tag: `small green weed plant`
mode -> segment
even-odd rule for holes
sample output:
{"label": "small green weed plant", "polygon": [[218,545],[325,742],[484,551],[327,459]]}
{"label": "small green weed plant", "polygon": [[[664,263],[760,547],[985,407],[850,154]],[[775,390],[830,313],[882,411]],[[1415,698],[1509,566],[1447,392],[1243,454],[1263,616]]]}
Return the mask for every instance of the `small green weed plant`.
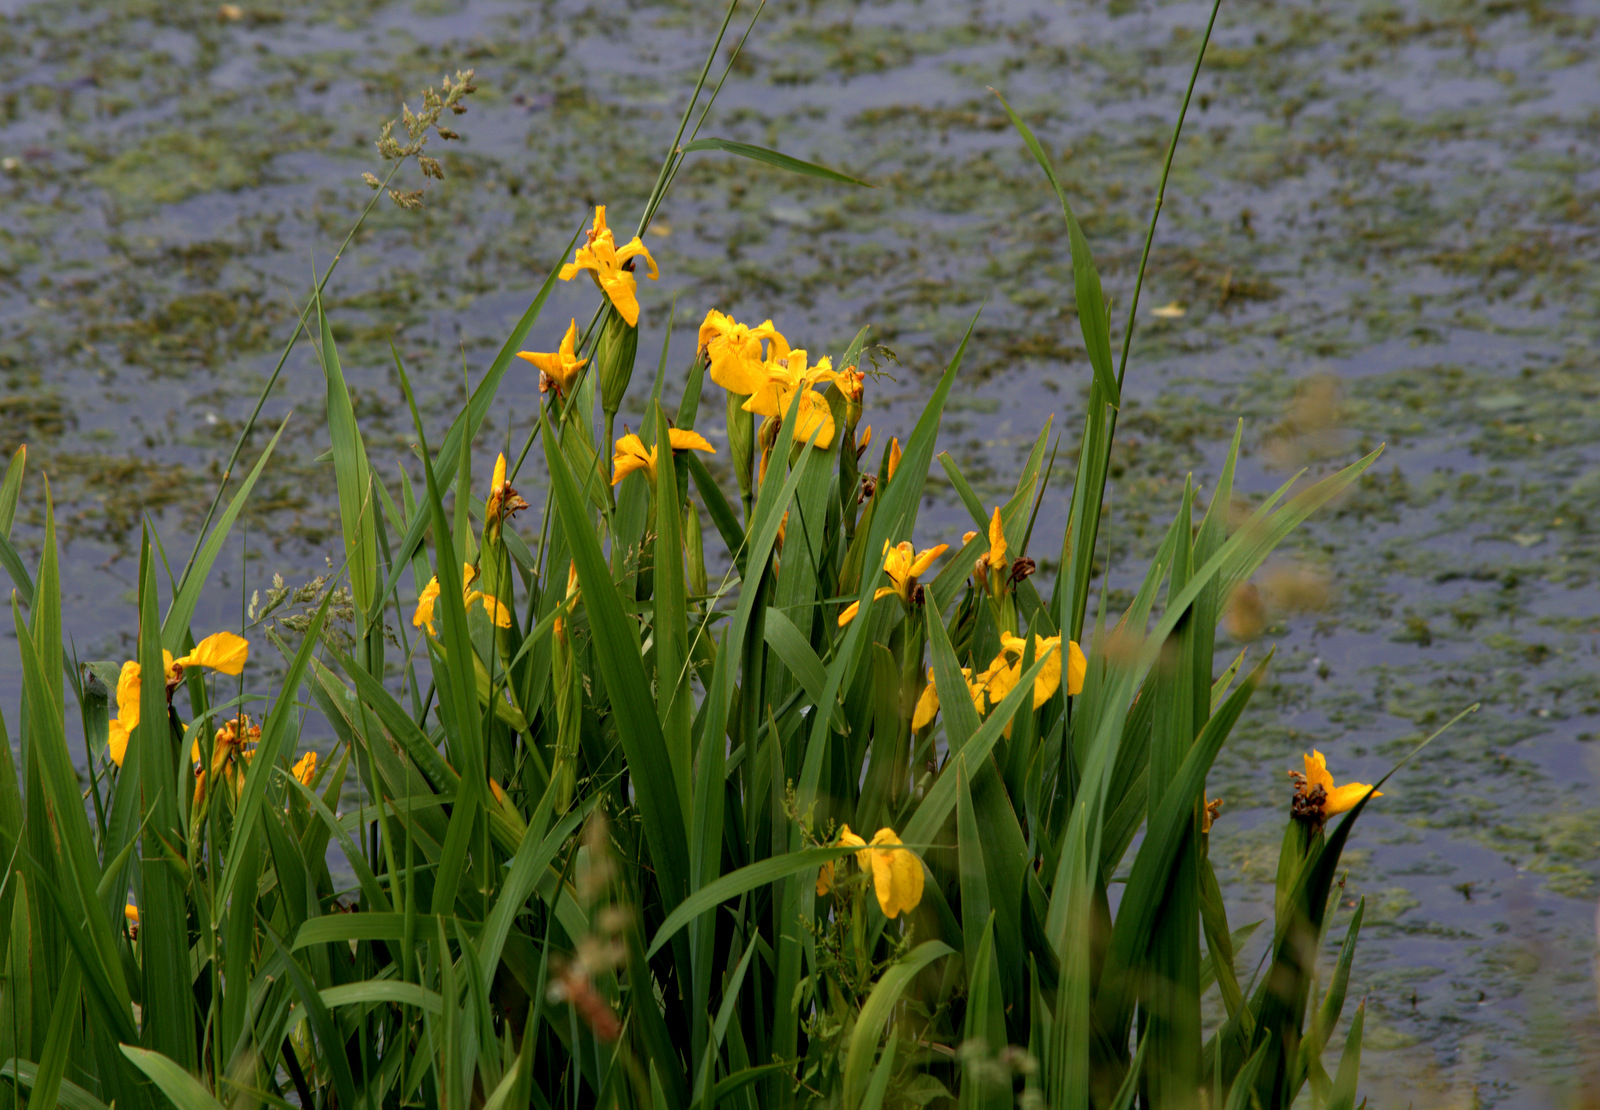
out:
{"label": "small green weed plant", "polygon": [[[1322,1063],[1341,1017],[1362,912],[1357,905],[1331,971],[1315,966],[1336,904],[1340,853],[1375,788],[1333,782],[1320,755],[1309,755],[1286,820],[1271,922],[1231,922],[1209,856],[1208,771],[1269,665],[1213,667],[1226,602],[1287,534],[1371,466],[1372,455],[1295,492],[1290,482],[1230,524],[1238,434],[1203,512],[1191,486],[1124,612],[1095,590],[1097,535],[1139,290],[1114,358],[1108,306],[1086,241],[1048,158],[1022,119],[1005,108],[1053,189],[1070,232],[1076,308],[1091,369],[1084,422],[1071,473],[1043,430],[1004,501],[985,504],[936,440],[968,344],[957,346],[905,443],[871,439],[865,328],[843,352],[809,352],[773,323],[743,325],[709,305],[694,360],[681,369],[640,354],[640,303],[657,271],[641,237],[688,156],[721,151],[853,187],[848,176],[756,147],[697,136],[718,90],[708,58],[635,231],[623,245],[596,209],[441,437],[416,420],[414,459],[370,459],[317,286],[300,319],[323,372],[342,540],[339,575],[258,598],[239,633],[191,628],[201,589],[278,441],[272,437],[226,503],[221,490],[162,607],[165,556],[147,530],[140,553],[136,658],[80,667],[64,654],[57,545],[49,510],[34,572],[3,542],[24,688],[0,773],[0,1102],[13,1106],[459,1108],[1088,1107],[1182,1109],[1354,1106],[1363,1011],[1350,1018],[1332,1075]],[[511,371],[538,367],[544,401],[516,456],[475,482],[471,450]],[[425,198],[390,183],[408,160],[441,177],[422,145],[473,89],[463,73],[379,141],[390,170],[373,195],[413,209]],[[521,351],[557,280],[594,280],[599,308],[553,352]],[[917,520],[936,461],[972,519],[966,535],[933,535]],[[1051,584],[1035,573],[1039,508],[1049,495],[1071,499]],[[25,474],[20,450],[0,486],[0,522],[7,537]],[[614,436],[624,393],[649,382],[643,427]],[[256,689],[249,658],[267,651],[285,659],[275,690]],[[338,741],[319,759],[298,739],[313,710]],[[1253,974],[1235,965],[1258,923],[1268,927]],[[73,761],[80,741],[90,767],[87,792]]]}

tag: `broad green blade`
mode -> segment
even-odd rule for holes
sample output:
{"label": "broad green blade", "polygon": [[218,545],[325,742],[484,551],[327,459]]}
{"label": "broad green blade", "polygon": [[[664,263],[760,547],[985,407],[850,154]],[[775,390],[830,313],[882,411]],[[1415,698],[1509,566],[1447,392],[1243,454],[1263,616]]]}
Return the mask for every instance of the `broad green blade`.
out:
{"label": "broad green blade", "polygon": [[883,1049],[878,1063],[874,1068],[860,1104],[859,1110],[880,1110],[890,1082],[898,1049],[900,1032],[897,1027],[891,1034]]}
{"label": "broad green blade", "polygon": [[953,952],[949,945],[930,939],[920,944],[883,972],[862,1007],[850,1036],[843,1078],[842,1102],[846,1110],[855,1110],[862,1104],[870,1078],[870,1069],[878,1052],[878,1042],[894,1010],[918,973],[934,961]]}
{"label": "broad green blade", "polygon": [[319,292],[314,301],[319,340],[318,352],[326,384],[326,413],[332,444],[332,451],[348,576],[359,614],[371,612],[379,578],[375,540],[375,508],[371,496],[370,468],[335,344],[331,323],[326,315]]}
{"label": "broad green blade", "polygon": [[[84,1089],[69,1081],[61,1080],[56,1096],[56,1105],[67,1110],[110,1110],[105,1104]],[[0,1079],[11,1079],[24,1089],[32,1089],[36,1081],[37,1065],[30,1061],[12,1059],[0,1068]]]}
{"label": "broad green blade", "polygon": [[655,414],[657,448],[656,469],[657,508],[653,582],[654,586],[652,627],[655,645],[655,679],[657,714],[678,793],[681,813],[690,816],[693,804],[691,719],[693,694],[689,678],[689,651],[685,575],[681,537],[681,505],[678,497],[677,469],[669,442],[670,427],[665,411],[657,404]]}
{"label": "broad green blade", "polygon": [[14,520],[25,470],[27,448],[24,443],[16,448],[8,465],[3,479],[0,483],[0,537],[9,540]]}
{"label": "broad green blade", "polygon": [[582,495],[558,446],[547,415],[545,419],[544,447],[560,519],[563,523],[592,629],[594,656],[618,723],[618,735],[623,746],[646,833],[646,844],[661,883],[661,894],[668,907],[676,906],[688,892],[689,868],[686,826],[676,787],[673,762],[660,727],[640,653],[636,626],[625,612],[594,530],[590,527]]}
{"label": "broad green blade", "polygon": [[138,1048],[130,1044],[121,1044],[121,1051],[131,1062],[144,1072],[179,1110],[223,1110],[222,1106],[197,1079],[170,1058],[158,1052]]}
{"label": "broad green blade", "polygon": [[[1211,763],[1264,676],[1268,660],[1263,660],[1208,722],[1170,779],[1154,812],[1125,887],[1105,960],[1098,1005],[1103,1028],[1118,1038],[1131,1021],[1132,989],[1141,972],[1169,889],[1173,869],[1179,863]],[[1198,944],[1196,940],[1194,990],[1198,994]]]}
{"label": "broad green blade", "polygon": [[761,860],[729,873],[703,886],[679,904],[656,931],[646,955],[652,958],[673,935],[691,921],[725,901],[792,875],[808,871],[814,873],[825,863],[850,856],[855,848],[830,848],[807,849]]}
{"label": "broad green blade", "polygon": [[683,154],[706,150],[714,150],[732,154],[753,160],[791,172],[834,182],[872,188],[869,183],[823,166],[791,157],[776,151],[754,145],[717,138],[700,138],[685,144],[679,148]]}
{"label": "broad green blade", "polygon": [[1357,1091],[1364,1022],[1365,999],[1354,1014],[1325,1110],[1353,1110]]}

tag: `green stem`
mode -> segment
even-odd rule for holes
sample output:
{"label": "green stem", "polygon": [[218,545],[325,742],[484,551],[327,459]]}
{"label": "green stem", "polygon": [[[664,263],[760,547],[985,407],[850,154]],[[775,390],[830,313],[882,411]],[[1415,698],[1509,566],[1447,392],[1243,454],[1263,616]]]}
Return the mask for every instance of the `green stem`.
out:
{"label": "green stem", "polygon": [[[1163,205],[1166,186],[1186,115],[1222,0],[1213,0],[1213,5],[1194,64],[1160,176],[1157,195],[1141,257],[1134,288],[1118,367],[1117,380],[1119,393],[1124,382],[1140,293],[1159,216]],[[1103,503],[1109,467],[1108,462],[1113,445],[1119,410],[1112,407],[1105,449],[1107,464],[1100,467],[1100,486],[1096,503]],[[1100,519],[1096,513],[1087,540],[1091,557],[1097,543]],[[1073,637],[1081,636],[1081,623],[1074,617]]]}
{"label": "green stem", "polygon": [[1171,140],[1166,154],[1133,292],[1118,368],[1118,384],[1120,388],[1124,379],[1132,336],[1135,328],[1137,307],[1157,224],[1163,205],[1165,191],[1184,122],[1220,6],[1221,0],[1215,0],[1195,61]]}

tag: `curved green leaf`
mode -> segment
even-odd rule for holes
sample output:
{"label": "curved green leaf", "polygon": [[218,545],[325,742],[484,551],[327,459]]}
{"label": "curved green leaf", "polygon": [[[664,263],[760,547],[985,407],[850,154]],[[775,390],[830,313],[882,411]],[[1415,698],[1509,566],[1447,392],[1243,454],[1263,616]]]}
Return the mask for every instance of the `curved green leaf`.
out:
{"label": "curved green leaf", "polygon": [[870,183],[814,163],[803,161],[770,149],[750,144],[717,138],[703,138],[691,141],[678,149],[684,154],[700,151],[715,150],[747,158],[791,172],[844,184],[873,188]]}
{"label": "curved green leaf", "polygon": [[853,848],[815,848],[768,858],[729,873],[705,885],[678,905],[658,929],[647,952],[647,957],[653,957],[672,936],[695,918],[729,899],[797,873],[820,868],[824,863],[842,858],[858,850]]}
{"label": "curved green leaf", "polygon": [[843,1079],[844,1106],[849,1110],[860,1107],[867,1090],[870,1068],[877,1053],[878,1042],[895,1006],[918,973],[934,961],[955,951],[941,941],[929,940],[919,945],[883,973],[861,1010],[850,1039]]}
{"label": "curved green leaf", "polygon": [[144,1072],[179,1110],[224,1110],[221,1105],[194,1076],[185,1071],[171,1059],[157,1052],[138,1048],[129,1044],[121,1044],[121,1052],[134,1064]]}

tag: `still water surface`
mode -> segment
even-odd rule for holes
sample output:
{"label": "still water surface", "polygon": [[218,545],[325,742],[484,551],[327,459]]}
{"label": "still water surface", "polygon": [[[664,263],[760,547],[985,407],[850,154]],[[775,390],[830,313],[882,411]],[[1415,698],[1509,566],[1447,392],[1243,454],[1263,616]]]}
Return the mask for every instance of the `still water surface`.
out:
{"label": "still water surface", "polygon": [[[1544,1106],[1573,1099],[1600,1062],[1594,967],[1600,812],[1593,803],[1600,707],[1600,358],[1600,86],[1594,6],[1576,0],[1226,0],[1178,157],[1143,303],[1184,308],[1183,316],[1140,314],[1111,492],[1111,586],[1125,589],[1193,472],[1205,496],[1236,418],[1245,419],[1242,490],[1259,496],[1304,464],[1317,474],[1386,442],[1370,480],[1293,540],[1285,566],[1326,576],[1332,603],[1316,612],[1271,614],[1264,638],[1278,661],[1211,783],[1227,803],[1211,852],[1227,868],[1236,922],[1264,915],[1288,788],[1283,773],[1316,745],[1342,778],[1374,779],[1423,735],[1475,700],[1484,706],[1399,774],[1357,833],[1346,896],[1369,899],[1353,994],[1369,999],[1365,1089],[1378,1104]],[[374,464],[393,475],[411,438],[389,357],[391,337],[424,390],[434,435],[487,363],[593,202],[631,226],[720,15],[707,3],[275,2],[3,2],[0,9],[0,449],[29,444],[30,483],[15,537],[29,559],[37,552],[48,473],[63,534],[69,632],[82,659],[119,657],[129,648],[140,521],[148,517],[180,558],[306,289],[361,206],[378,123],[443,73],[474,66],[480,90],[420,214],[379,208],[329,286],[343,357]],[[652,365],[676,297],[668,367],[686,366],[705,309],[775,320],[798,346],[837,353],[863,323],[885,350],[867,403],[877,434],[904,433],[969,320],[983,310],[941,440],[987,499],[997,498],[1046,419],[1072,443],[1088,373],[1073,315],[1066,239],[1044,183],[986,88],[999,87],[1028,118],[1059,164],[1115,302],[1126,303],[1163,148],[1207,9],[1189,1],[771,2],[703,133],[781,147],[873,181],[872,191],[827,186],[710,155],[686,168],[648,241],[664,273],[645,289],[640,361]],[[276,574],[302,582],[338,554],[319,372],[307,347],[296,352],[265,410],[270,425],[293,413],[253,514],[235,536],[194,627],[237,627],[244,599]],[[538,400],[531,372],[512,370],[479,449],[521,442]],[[592,290],[579,282],[559,289],[527,346],[553,350],[569,318],[592,311]],[[918,538],[939,543],[968,525],[937,470]],[[0,651],[0,705],[17,704],[16,656]],[[1058,540],[1066,493],[1046,499],[1038,534]]]}

